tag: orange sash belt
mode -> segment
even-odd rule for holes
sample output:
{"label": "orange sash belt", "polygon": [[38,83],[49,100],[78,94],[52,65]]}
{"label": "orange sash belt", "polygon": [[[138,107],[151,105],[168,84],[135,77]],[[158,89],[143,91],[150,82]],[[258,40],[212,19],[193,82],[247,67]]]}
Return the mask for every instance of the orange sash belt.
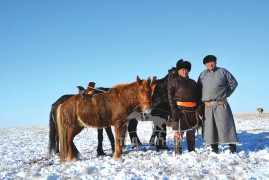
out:
{"label": "orange sash belt", "polygon": [[182,102],[178,101],[176,102],[178,106],[191,107],[195,107],[196,106],[196,102]]}

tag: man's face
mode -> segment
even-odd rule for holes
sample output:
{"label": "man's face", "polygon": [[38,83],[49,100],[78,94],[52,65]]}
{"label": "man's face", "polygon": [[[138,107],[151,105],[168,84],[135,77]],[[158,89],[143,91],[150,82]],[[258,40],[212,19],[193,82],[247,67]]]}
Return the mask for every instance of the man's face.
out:
{"label": "man's face", "polygon": [[188,76],[189,72],[187,69],[180,69],[179,71],[178,69],[178,74],[182,77],[184,78]]}
{"label": "man's face", "polygon": [[217,61],[210,61],[205,64],[205,65],[209,71],[213,71],[215,68],[217,63],[215,62]]}

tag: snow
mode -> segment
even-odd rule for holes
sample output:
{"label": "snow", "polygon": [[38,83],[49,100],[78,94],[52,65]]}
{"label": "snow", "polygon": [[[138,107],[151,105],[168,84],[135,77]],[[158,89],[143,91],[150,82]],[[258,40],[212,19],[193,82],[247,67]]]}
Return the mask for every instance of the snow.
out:
{"label": "snow", "polygon": [[228,179],[269,179],[269,114],[243,114],[239,115],[234,115],[239,139],[237,154],[230,154],[228,146],[220,145],[221,153],[217,154],[211,152],[211,148],[203,146],[201,140],[202,140],[200,131],[196,138],[196,152],[187,152],[185,138],[184,136],[183,153],[181,156],[174,156],[173,145],[173,132],[168,128],[167,136],[169,151],[156,152],[154,147],[148,145],[152,130],[152,126],[151,122],[139,122],[138,127],[138,135],[143,145],[135,149],[131,148],[129,136],[126,139],[126,147],[122,159],[116,161],[112,157],[111,147],[108,138],[104,132],[104,138],[103,147],[108,156],[96,157],[97,137],[97,130],[92,128],[84,129],[75,139],[75,143],[81,154],[79,158],[76,162],[59,163],[59,156],[54,156],[48,159],[48,143],[49,131],[48,126],[32,127],[0,128],[0,179],[47,179],[51,180],[58,179]]}

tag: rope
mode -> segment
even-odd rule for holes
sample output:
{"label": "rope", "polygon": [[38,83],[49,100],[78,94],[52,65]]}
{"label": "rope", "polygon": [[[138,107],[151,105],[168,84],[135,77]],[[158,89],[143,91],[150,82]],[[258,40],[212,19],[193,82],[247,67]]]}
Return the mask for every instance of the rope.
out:
{"label": "rope", "polygon": [[181,111],[185,118],[183,118],[185,121],[187,125],[190,129],[187,130],[198,128],[198,121],[197,124],[193,127],[191,127],[188,122],[187,119],[187,115],[185,114],[190,113],[195,113],[195,110],[183,110]]}
{"label": "rope", "polygon": [[107,92],[107,91],[96,88],[89,87],[91,88],[89,89],[91,89],[103,92]]}
{"label": "rope", "polygon": [[152,109],[155,109],[165,112],[169,114],[170,112],[166,110],[165,110],[164,110],[156,107]]}

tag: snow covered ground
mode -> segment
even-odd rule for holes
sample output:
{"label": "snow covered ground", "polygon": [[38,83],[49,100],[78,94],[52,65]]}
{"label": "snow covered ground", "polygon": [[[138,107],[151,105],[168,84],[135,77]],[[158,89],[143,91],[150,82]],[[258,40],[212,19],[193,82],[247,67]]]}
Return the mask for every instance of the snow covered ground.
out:
{"label": "snow covered ground", "polygon": [[148,145],[151,133],[151,122],[139,122],[138,127],[138,134],[144,145],[135,149],[131,149],[129,137],[127,135],[126,142],[127,146],[122,159],[117,161],[113,160],[109,140],[104,132],[104,149],[108,156],[100,157],[96,157],[97,137],[97,129],[84,129],[75,139],[75,143],[81,153],[79,160],[74,163],[70,163],[60,164],[58,156],[48,159],[48,143],[49,131],[48,126],[34,127],[0,128],[0,179],[47,179],[51,180],[56,179],[269,179],[269,114],[243,114],[241,115],[235,115],[236,124],[239,140],[238,149],[238,153],[230,155],[228,146],[221,146],[221,154],[216,154],[211,152],[211,148],[203,146],[201,142],[201,132],[196,138],[196,152],[186,152],[186,143],[184,137],[183,154],[175,157],[173,151],[173,132],[169,129],[167,134],[169,149],[166,151],[156,152],[154,147]]}

